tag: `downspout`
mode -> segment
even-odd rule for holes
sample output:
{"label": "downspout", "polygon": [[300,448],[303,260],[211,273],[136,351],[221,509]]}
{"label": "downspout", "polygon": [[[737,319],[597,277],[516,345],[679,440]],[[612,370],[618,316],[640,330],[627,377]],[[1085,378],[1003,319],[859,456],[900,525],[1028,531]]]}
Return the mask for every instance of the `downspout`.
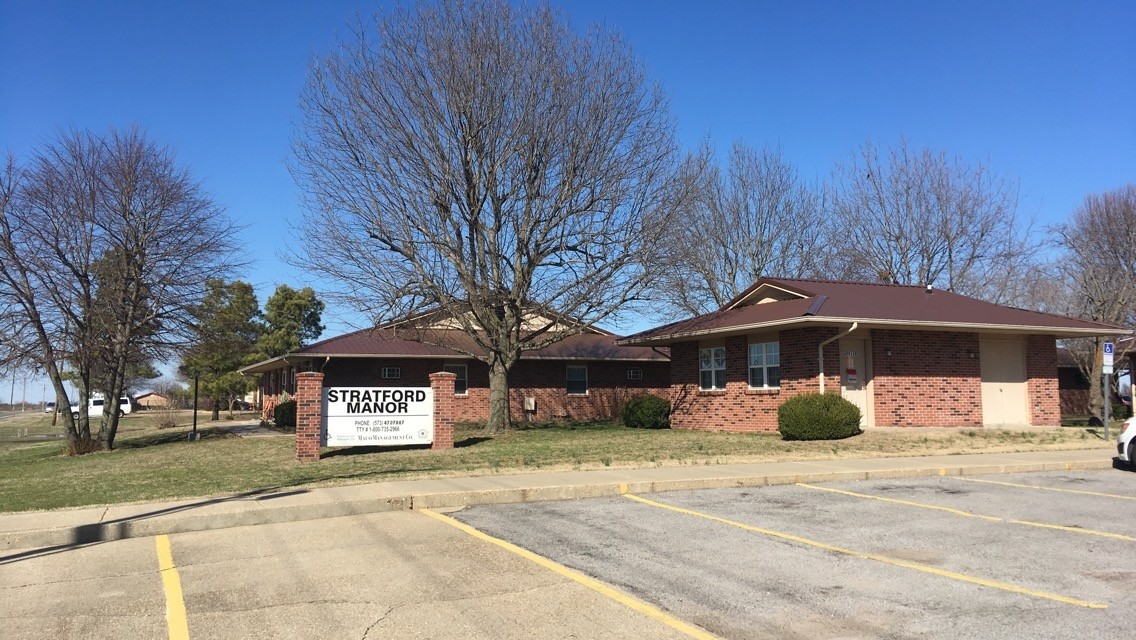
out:
{"label": "downspout", "polygon": [[819,366],[819,391],[822,395],[825,391],[824,355],[824,347],[828,344],[850,334],[858,328],[858,322],[853,322],[851,326],[848,330],[838,334],[820,343],[818,348]]}

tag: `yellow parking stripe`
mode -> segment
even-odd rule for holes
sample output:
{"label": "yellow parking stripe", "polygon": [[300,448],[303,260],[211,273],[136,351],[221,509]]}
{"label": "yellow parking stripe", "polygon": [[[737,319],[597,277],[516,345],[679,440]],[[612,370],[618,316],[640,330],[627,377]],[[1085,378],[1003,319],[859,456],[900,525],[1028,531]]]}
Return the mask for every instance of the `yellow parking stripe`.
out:
{"label": "yellow parking stripe", "polygon": [[983,515],[942,506],[859,493],[844,490],[801,483],[796,484],[800,487],[829,492],[854,497],[874,500],[926,509],[941,511],[961,516],[996,522],[1058,530],[1085,535],[1092,535],[1132,542],[1136,542],[1136,537],[1115,533],[1079,527],[1043,523],[1031,521],[1008,519],[995,516]]}
{"label": "yellow parking stripe", "polygon": [[950,476],[953,478],[959,480],[999,485],[1020,488],[1024,488],[1056,492],[1103,497],[1125,500],[1136,500],[1136,496],[1112,494],[1088,491],[1054,488],[1035,485],[1013,483],[956,476]]}
{"label": "yellow parking stripe", "polygon": [[1004,519],[998,517],[981,515],[961,510],[940,506],[872,495],[859,493],[827,487],[823,487],[804,483],[797,483],[797,486],[817,490],[855,497],[872,499],[885,502],[941,511],[961,516],[975,518],[990,521],[1004,522]]}
{"label": "yellow parking stripe", "polygon": [[689,636],[699,640],[718,640],[717,636],[672,616],[654,606],[632,596],[623,593],[601,582],[537,554],[506,541],[489,535],[459,521],[428,509],[420,509],[421,513],[454,527],[470,535],[500,547],[600,593],[630,608]]}
{"label": "yellow parking stripe", "polygon": [[706,519],[764,535],[828,551],[911,569],[964,582],[1081,607],[1099,609],[1107,608],[1106,604],[1087,601],[1019,586],[971,576],[885,556],[851,550],[793,535],[757,527],[720,517],[651,500],[629,494],[625,498],[654,507]]}
{"label": "yellow parking stripe", "polygon": [[186,612],[180,579],[173,560],[169,539],[167,535],[160,535],[155,538],[160,572],[166,597],[166,615],[170,640],[189,640]]}

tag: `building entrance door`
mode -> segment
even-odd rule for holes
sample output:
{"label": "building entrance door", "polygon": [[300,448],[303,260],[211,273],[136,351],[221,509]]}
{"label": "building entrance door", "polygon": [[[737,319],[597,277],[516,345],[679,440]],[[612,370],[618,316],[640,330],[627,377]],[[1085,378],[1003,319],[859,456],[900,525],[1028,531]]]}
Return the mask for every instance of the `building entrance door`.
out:
{"label": "building entrance door", "polygon": [[1029,425],[1024,345],[1021,340],[993,339],[981,339],[980,344],[980,371],[982,388],[983,422],[985,426]]}
{"label": "building entrance door", "polygon": [[869,399],[867,390],[866,341],[862,339],[842,339],[840,343],[841,357],[841,395],[859,408],[861,413],[860,427],[868,426]]}

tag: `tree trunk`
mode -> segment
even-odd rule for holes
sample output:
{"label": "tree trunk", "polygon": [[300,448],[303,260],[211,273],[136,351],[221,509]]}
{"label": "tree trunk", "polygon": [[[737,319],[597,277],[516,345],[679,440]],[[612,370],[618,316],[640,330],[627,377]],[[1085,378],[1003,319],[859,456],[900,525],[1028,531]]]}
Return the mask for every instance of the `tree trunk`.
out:
{"label": "tree trunk", "polygon": [[489,417],[486,428],[486,432],[492,434],[500,433],[508,429],[510,422],[509,392],[507,376],[509,367],[500,358],[493,358],[490,365]]}
{"label": "tree trunk", "polygon": [[1089,393],[1089,407],[1091,416],[1095,416],[1103,420],[1103,409],[1104,405],[1103,390],[1103,344],[1098,340],[1092,362],[1091,370],[1089,374],[1089,380],[1090,384]]}
{"label": "tree trunk", "polygon": [[219,414],[220,398],[216,396],[212,398],[212,404],[211,421],[219,421]]}

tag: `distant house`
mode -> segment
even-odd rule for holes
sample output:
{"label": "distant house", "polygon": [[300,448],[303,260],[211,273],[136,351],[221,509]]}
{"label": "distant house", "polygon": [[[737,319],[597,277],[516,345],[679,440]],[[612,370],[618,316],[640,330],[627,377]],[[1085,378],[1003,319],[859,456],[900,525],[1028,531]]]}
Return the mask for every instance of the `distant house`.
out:
{"label": "distant house", "polygon": [[[471,355],[481,353],[474,341],[450,322],[440,321],[420,331],[397,322],[324,340],[291,353],[242,368],[241,374],[258,376],[261,402],[271,407],[285,394],[294,394],[297,372],[321,371],[325,374],[324,387],[429,387],[429,374],[446,370],[456,375],[455,401],[460,420],[479,421],[488,419],[489,365]],[[649,392],[666,398],[670,386],[667,351],[649,347],[622,346],[616,343],[620,337],[594,327],[535,351],[524,352],[509,373],[511,417],[515,420],[584,419],[613,419],[627,397]]]}
{"label": "distant house", "polygon": [[1056,339],[1065,337],[1118,336],[1130,333],[1128,328],[1001,306],[928,287],[767,278],[760,281],[715,312],[646,331],[617,341],[624,346],[670,347],[672,426],[679,428],[749,431],[776,430],[778,406],[791,396],[809,392],[837,392],[861,408],[863,426],[922,427],[965,427],[1060,424]]}
{"label": "distant house", "polygon": [[156,392],[147,392],[134,397],[135,404],[144,409],[159,408],[164,408],[170,405],[166,397]]}

